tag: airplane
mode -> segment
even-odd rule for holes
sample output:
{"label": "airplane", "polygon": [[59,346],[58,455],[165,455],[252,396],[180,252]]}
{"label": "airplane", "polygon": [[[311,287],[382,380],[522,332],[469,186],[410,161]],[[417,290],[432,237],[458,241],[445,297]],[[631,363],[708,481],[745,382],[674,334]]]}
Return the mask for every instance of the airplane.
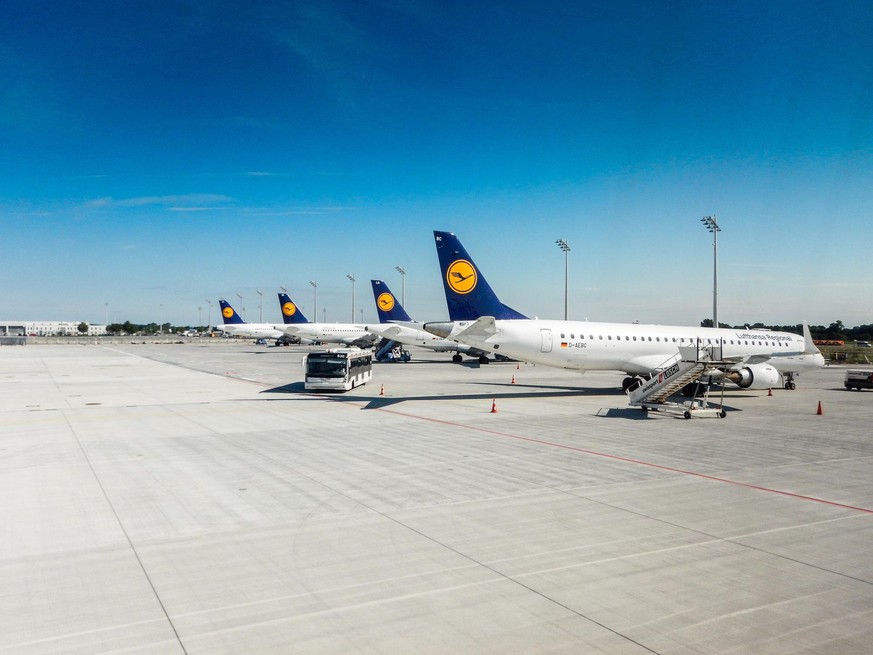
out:
{"label": "airplane", "polygon": [[371,280],[373,292],[380,324],[366,326],[369,331],[377,333],[383,337],[403,344],[420,346],[438,352],[456,352],[451,359],[457,363],[462,361],[461,353],[479,358],[480,363],[488,363],[487,353],[480,349],[436,336],[423,330],[420,323],[413,321],[386,284],[380,280]]}
{"label": "airplane", "polygon": [[785,389],[795,389],[794,377],[802,370],[823,367],[825,358],[813,343],[807,323],[803,322],[803,336],[787,332],[600,322],[529,319],[501,303],[457,237],[451,232],[433,231],[451,322],[424,323],[424,329],[433,334],[517,359],[572,370],[612,370],[626,372],[621,388],[626,391],[633,389],[678,352],[678,347],[697,344],[722,346],[719,361],[728,362],[716,373],[741,388],[768,389],[778,385],[781,377]]}
{"label": "airplane", "polygon": [[219,301],[223,325],[216,325],[216,329],[222,331],[227,335],[248,337],[277,339],[283,337],[285,334],[279,325],[260,323],[248,323],[243,320],[226,300],[220,299]]}
{"label": "airplane", "polygon": [[307,341],[318,341],[324,343],[339,343],[364,347],[371,347],[379,339],[379,335],[361,325],[334,323],[313,323],[306,318],[287,294],[279,293],[279,299],[285,325],[279,326],[286,335],[295,336]]}

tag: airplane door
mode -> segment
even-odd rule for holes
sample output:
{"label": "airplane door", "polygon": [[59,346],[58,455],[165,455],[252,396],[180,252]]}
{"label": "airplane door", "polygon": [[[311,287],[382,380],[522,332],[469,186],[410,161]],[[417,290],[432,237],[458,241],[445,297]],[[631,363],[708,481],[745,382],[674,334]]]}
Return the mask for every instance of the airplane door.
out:
{"label": "airplane door", "polygon": [[552,348],[552,331],[549,329],[541,329],[541,352],[546,353],[551,352]]}

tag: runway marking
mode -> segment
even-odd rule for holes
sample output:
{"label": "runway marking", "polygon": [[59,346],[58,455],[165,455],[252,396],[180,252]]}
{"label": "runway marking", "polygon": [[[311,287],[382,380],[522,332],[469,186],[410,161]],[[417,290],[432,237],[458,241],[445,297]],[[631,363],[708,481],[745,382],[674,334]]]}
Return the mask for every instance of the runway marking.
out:
{"label": "runway marking", "polygon": [[724,483],[755,490],[865,513],[873,515],[873,509],[851,505],[807,495],[762,486],[707,474],[622,456],[544,440],[514,434],[491,429],[422,416],[385,408],[376,410],[400,416],[471,430],[493,435],[572,451],[599,457],[638,465],[669,472]]}

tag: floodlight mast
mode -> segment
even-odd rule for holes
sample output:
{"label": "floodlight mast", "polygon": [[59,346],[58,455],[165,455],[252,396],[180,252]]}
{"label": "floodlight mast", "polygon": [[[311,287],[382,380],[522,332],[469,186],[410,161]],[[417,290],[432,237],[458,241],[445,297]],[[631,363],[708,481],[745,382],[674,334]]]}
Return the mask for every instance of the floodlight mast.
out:
{"label": "floodlight mast", "polygon": [[316,281],[310,280],[309,283],[314,289],[314,311],[315,321],[317,321],[317,312],[318,308],[317,301],[317,291],[318,285]]}
{"label": "floodlight mast", "polygon": [[356,277],[352,273],[345,275],[351,281],[352,285],[352,303],[351,322],[354,323],[355,305],[355,287]]}
{"label": "floodlight mast", "polygon": [[719,326],[717,310],[717,293],[718,271],[717,244],[717,234],[721,229],[716,220],[716,216],[706,216],[700,219],[708,231],[713,234],[713,323],[713,327],[718,328]]}
{"label": "floodlight mast", "polygon": [[402,287],[401,288],[401,305],[406,306],[405,295],[405,280],[406,272],[404,267],[400,265],[394,267],[401,276]]}
{"label": "floodlight mast", "polygon": [[564,253],[565,255],[565,269],[564,292],[564,321],[568,320],[568,253],[571,249],[570,247],[565,239],[557,239],[555,242]]}

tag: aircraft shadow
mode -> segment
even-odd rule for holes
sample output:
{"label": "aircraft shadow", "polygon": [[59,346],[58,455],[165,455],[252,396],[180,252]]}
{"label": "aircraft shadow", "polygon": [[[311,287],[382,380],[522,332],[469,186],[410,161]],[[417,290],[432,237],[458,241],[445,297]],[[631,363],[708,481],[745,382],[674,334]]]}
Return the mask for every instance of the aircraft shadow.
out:
{"label": "aircraft shadow", "polygon": [[[598,417],[609,418],[619,418],[629,420],[646,420],[652,418],[677,418],[685,420],[681,414],[673,414],[663,411],[647,411],[637,407],[626,407],[622,408],[602,408],[594,415]],[[727,406],[722,406],[725,412],[729,413],[743,410]]]}
{"label": "aircraft shadow", "polygon": [[[305,391],[303,382],[296,382],[285,385],[263,390],[261,394],[283,394],[316,396],[336,402],[368,403],[363,409],[378,409],[401,403],[419,401],[468,400],[489,400],[564,397],[580,396],[587,395],[587,391],[565,389],[556,391],[538,392],[530,392],[474,394],[450,394],[415,396],[370,396],[352,395],[348,392],[321,392]],[[280,400],[280,398],[271,398],[267,400]]]}

